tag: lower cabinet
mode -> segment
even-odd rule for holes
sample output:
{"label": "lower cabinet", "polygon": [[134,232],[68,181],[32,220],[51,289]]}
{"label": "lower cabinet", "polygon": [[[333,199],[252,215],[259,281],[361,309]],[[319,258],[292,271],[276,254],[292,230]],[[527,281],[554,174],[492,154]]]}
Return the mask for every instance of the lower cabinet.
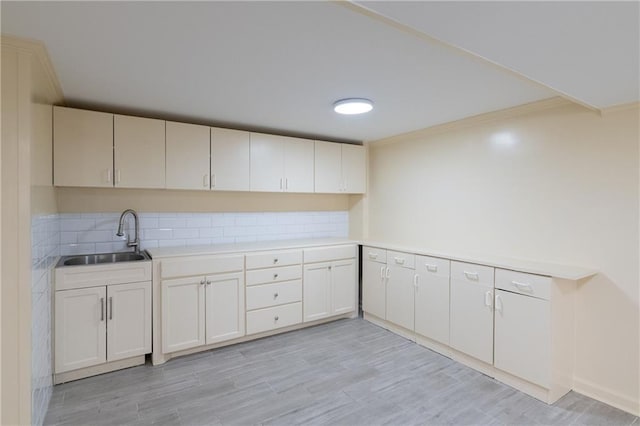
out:
{"label": "lower cabinet", "polygon": [[411,331],[414,331],[414,299],[416,280],[415,269],[415,256],[411,254],[391,251],[387,251],[387,262],[388,266],[386,272],[387,283],[386,288],[386,320],[392,323]]}
{"label": "lower cabinet", "polygon": [[489,364],[493,364],[493,296],[494,268],[459,262],[451,262],[450,315],[450,346],[457,350],[477,359]]}
{"label": "lower cabinet", "polygon": [[362,305],[363,311],[384,320],[386,316],[386,291],[387,279],[386,250],[363,246],[362,253]]}
{"label": "lower cabinet", "polygon": [[237,338],[245,335],[244,312],[245,297],[244,292],[244,275],[241,271],[233,273],[220,274],[163,280],[161,286],[162,296],[162,312],[163,352],[168,353]]}
{"label": "lower cabinet", "polygon": [[308,322],[356,311],[357,287],[357,270],[355,246],[333,248],[332,247],[307,249],[303,251],[305,261],[303,283],[303,322]]}
{"label": "lower cabinet", "polygon": [[449,346],[450,267],[450,260],[423,256],[416,256],[416,266],[415,315],[415,333]]}
{"label": "lower cabinet", "polygon": [[131,283],[55,291],[55,373],[57,374],[141,355],[151,352],[151,282]]}

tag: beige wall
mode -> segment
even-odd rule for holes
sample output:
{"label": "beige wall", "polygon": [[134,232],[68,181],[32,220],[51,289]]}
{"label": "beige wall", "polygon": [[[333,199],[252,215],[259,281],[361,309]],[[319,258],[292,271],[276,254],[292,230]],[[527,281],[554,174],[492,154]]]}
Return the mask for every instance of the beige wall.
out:
{"label": "beige wall", "polygon": [[369,239],[458,253],[482,253],[591,267],[602,272],[579,286],[576,309],[576,356],[575,389],[638,414],[639,390],[639,239],[639,111],[637,106],[600,115],[577,106],[562,104],[557,106],[506,118],[494,113],[492,121],[468,120],[476,125],[461,123],[406,136],[370,145]]}

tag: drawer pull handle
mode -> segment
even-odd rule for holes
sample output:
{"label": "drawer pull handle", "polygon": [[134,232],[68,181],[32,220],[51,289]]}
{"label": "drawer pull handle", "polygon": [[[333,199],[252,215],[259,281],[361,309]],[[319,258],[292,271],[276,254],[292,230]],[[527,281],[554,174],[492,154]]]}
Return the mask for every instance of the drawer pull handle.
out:
{"label": "drawer pull handle", "polygon": [[467,279],[473,280],[477,281],[479,277],[477,272],[473,272],[463,271]]}
{"label": "drawer pull handle", "polygon": [[403,265],[405,263],[405,259],[403,258],[395,257],[394,259],[397,264]]}
{"label": "drawer pull handle", "polygon": [[274,299],[275,299],[280,295],[278,293],[274,293]]}
{"label": "drawer pull handle", "polygon": [[278,258],[274,258],[273,262],[274,264],[278,263]]}
{"label": "drawer pull handle", "polygon": [[485,294],[485,305],[488,307],[492,307],[493,296],[491,291],[487,291]]}
{"label": "drawer pull handle", "polygon": [[278,274],[276,272],[273,276],[273,279],[277,279],[278,278]]}
{"label": "drawer pull handle", "polygon": [[274,321],[278,321],[279,320],[279,316],[275,316],[274,319]]}
{"label": "drawer pull handle", "polygon": [[369,258],[373,259],[377,259],[378,258],[378,254],[377,253],[373,253],[371,252],[367,255],[369,255]]}
{"label": "drawer pull handle", "polygon": [[512,281],[512,284],[520,290],[525,291],[532,292],[533,290],[531,284],[527,283],[524,283],[516,281]]}
{"label": "drawer pull handle", "polygon": [[437,272],[438,270],[438,266],[433,264],[425,264],[426,267],[429,272]]}

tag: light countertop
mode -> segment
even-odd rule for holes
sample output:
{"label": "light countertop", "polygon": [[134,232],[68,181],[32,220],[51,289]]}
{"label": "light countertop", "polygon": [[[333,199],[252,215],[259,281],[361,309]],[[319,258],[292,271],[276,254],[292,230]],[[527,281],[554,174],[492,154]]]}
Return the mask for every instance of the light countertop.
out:
{"label": "light countertop", "polygon": [[359,244],[359,241],[340,238],[320,238],[316,239],[277,240],[241,243],[176,247],[151,248],[146,250],[153,259],[181,256],[206,255],[225,254],[260,251],[317,247],[334,245],[353,244]]}

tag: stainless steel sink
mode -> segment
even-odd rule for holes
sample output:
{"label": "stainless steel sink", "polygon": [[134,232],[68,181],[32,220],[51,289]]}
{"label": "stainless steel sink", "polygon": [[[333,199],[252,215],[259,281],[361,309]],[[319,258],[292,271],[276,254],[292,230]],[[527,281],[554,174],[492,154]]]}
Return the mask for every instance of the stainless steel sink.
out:
{"label": "stainless steel sink", "polygon": [[146,251],[141,251],[140,253],[124,252],[110,253],[98,254],[84,255],[66,256],[61,258],[57,265],[58,266],[66,266],[89,265],[139,261],[150,260],[150,258]]}

